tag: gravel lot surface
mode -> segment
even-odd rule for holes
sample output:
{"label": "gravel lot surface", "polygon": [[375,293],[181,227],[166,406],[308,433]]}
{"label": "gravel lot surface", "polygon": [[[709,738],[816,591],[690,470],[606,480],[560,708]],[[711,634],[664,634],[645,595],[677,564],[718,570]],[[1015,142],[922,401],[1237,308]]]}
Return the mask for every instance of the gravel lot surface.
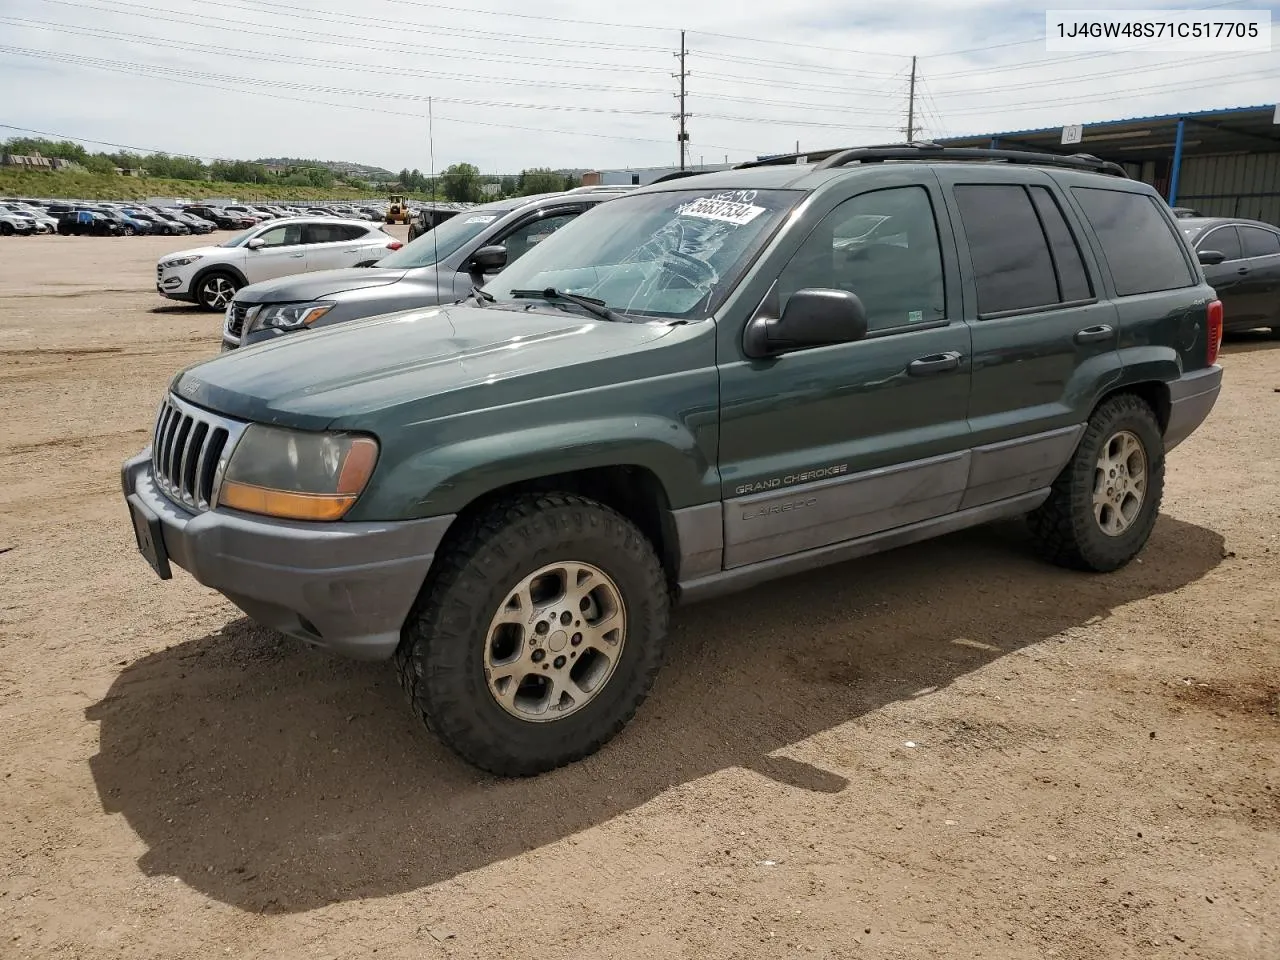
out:
{"label": "gravel lot surface", "polygon": [[217,352],[220,317],[164,302],[153,293],[155,256],[199,240],[40,238],[0,240],[0,958],[486,958],[1035,958],[1280,958],[1280,339],[1237,338],[1225,346],[1225,392],[1206,426],[1171,455],[1164,513],[1140,561],[1111,576],[1083,576],[1044,566],[1031,556],[1019,524],[985,528],[771,585],[677,613],[666,669],[636,721],[597,757],[530,782],[497,782],[460,763],[415,725],[388,665],[343,663],[259,628],[180,571],[162,584],[137,554],[119,490],[119,464],[146,444],[157,402],[176,369]]}

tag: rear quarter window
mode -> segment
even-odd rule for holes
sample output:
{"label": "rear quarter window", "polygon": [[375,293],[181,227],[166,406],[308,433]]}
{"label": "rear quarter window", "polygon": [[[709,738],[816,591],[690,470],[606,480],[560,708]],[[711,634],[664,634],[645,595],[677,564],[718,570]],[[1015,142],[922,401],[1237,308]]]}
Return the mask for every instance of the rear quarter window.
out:
{"label": "rear quarter window", "polygon": [[1073,193],[1098,239],[1108,264],[1119,296],[1128,296],[1193,286],[1195,281],[1185,255],[1185,245],[1158,206],[1159,200],[1147,194],[1099,188],[1073,187]]}

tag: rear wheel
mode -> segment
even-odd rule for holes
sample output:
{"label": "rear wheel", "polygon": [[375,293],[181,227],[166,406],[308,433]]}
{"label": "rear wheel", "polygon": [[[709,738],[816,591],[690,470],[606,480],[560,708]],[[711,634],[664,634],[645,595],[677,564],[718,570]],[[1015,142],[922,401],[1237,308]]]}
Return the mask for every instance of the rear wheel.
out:
{"label": "rear wheel", "polygon": [[1077,569],[1104,572],[1124,566],[1145,546],[1156,521],[1163,492],[1165,461],[1163,439],[1155,414],[1147,403],[1133,394],[1120,394],[1105,401],[1094,413],[1070,463],[1057,478],[1045,503],[1030,515],[1030,526],[1039,551],[1051,562]]}
{"label": "rear wheel", "polygon": [[5,236],[12,236],[15,232],[15,228],[9,223],[0,223],[0,235]]}
{"label": "rear wheel", "polygon": [[197,300],[201,306],[210,311],[223,311],[229,305],[240,286],[232,275],[222,272],[215,272],[204,276],[197,285],[196,294]]}
{"label": "rear wheel", "polygon": [[567,494],[526,495],[497,503],[457,536],[407,622],[396,656],[400,680],[418,716],[452,749],[474,765],[500,776],[527,776],[547,771],[592,754],[623,728],[646,697],[659,666],[669,616],[666,578],[649,541],[629,520],[598,502]]}

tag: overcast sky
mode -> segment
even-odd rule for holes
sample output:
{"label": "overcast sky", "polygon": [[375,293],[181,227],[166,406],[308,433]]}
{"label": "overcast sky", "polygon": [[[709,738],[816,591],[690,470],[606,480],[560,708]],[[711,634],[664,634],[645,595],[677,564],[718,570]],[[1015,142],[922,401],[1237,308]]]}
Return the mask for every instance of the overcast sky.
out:
{"label": "overcast sky", "polygon": [[[919,55],[916,117],[919,137],[991,132],[1276,101],[1280,52],[1047,54],[1043,38],[1045,5],[1001,0],[903,0],[874,4],[839,1],[657,0],[627,5],[573,0],[475,0],[479,8],[405,0],[0,0],[0,123],[68,136],[211,158],[309,157],[429,170],[427,97],[433,98],[435,168],[466,160],[496,174],[536,166],[601,168],[665,165],[676,161],[676,50],[686,29],[691,161],[743,160],[768,152],[901,140],[906,121],[910,57]],[[1271,10],[1271,3],[1191,1],[1184,8]],[[1077,0],[1053,8],[1154,6]]]}

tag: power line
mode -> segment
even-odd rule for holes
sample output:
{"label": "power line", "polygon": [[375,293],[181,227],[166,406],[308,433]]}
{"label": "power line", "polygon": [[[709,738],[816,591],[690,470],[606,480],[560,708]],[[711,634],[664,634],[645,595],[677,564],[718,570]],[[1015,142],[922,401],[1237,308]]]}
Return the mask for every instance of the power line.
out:
{"label": "power line", "polygon": [[180,159],[184,158],[216,162],[234,162],[227,158],[206,156],[158,149],[98,140],[18,126],[6,123],[0,123],[0,129],[6,129],[39,136],[83,143],[112,147],[137,153],[158,154],[162,153]]}
{"label": "power line", "polygon": [[[1022,111],[1032,107],[1057,106],[1063,104],[1092,103],[1101,103],[1132,99],[1135,94],[1148,93],[1152,94],[1177,92],[1203,87],[1204,80],[1196,80],[1187,82],[1128,88],[1124,93],[1115,96],[1103,97],[1088,95],[1064,98],[1055,98],[1049,102],[1042,100],[1005,104],[999,107],[978,107],[950,110],[953,115],[994,114]],[[1243,74],[1237,74],[1222,82],[1236,82],[1246,79],[1269,79],[1280,75],[1280,69],[1273,69]]]}
{"label": "power line", "polygon": [[[342,103],[273,93],[269,89],[233,87],[179,77],[165,77],[171,82],[218,91],[251,95],[279,101],[297,103],[421,120],[422,114],[376,107],[364,104]],[[667,144],[670,140],[664,139],[599,133],[587,130],[538,127],[437,115],[434,116],[437,121],[509,131],[518,131],[565,137],[580,137],[625,142]],[[86,65],[91,69],[137,77],[147,78],[149,74],[110,66]],[[756,151],[746,147],[707,143],[707,147],[739,154],[753,155]],[[273,87],[272,83],[264,83],[263,87]],[[1,54],[6,48],[0,47]]]}
{"label": "power line", "polygon": [[[181,18],[159,14],[132,14],[122,11],[71,0],[41,0],[45,2],[83,9],[90,9],[122,16],[136,16],[141,19],[170,22],[189,27],[196,26],[234,32],[238,38],[245,34],[267,37],[297,43],[300,39],[372,50],[384,55],[396,48],[415,54],[421,54],[421,45],[391,40],[372,42],[361,38],[288,28],[288,32],[273,31],[268,24],[256,24],[252,26],[267,26],[268,30],[256,29],[240,23],[230,24],[224,19],[189,12]],[[591,61],[581,61],[502,54],[461,48],[437,47],[430,52],[433,58],[530,65],[542,68],[575,69],[598,71],[664,74],[664,68]],[[191,24],[192,19],[209,20],[209,24]],[[138,37],[140,43],[147,38]],[[118,3],[122,0],[106,0]]]}
{"label": "power line", "polygon": [[[1085,77],[1054,77],[1022,83],[1006,84],[940,92],[937,96],[941,98],[950,98],[989,93],[1001,93],[1067,83],[1078,83],[1083,79],[1090,81],[1112,77],[1135,74],[1133,66],[1109,71],[1091,72]],[[1140,72],[1147,73],[1172,69],[1182,70],[1189,66],[1204,63],[1222,64],[1258,56],[1269,55],[1271,51],[1255,51],[1232,54],[1218,54],[1172,61],[1168,63],[1143,65]]]}
{"label": "power line", "polygon": [[[357,89],[281,80],[244,77],[151,64],[143,64],[44,50],[3,45],[0,50],[15,55],[90,66],[105,65],[153,75],[210,79],[237,85],[259,86],[380,99],[425,102],[428,97],[407,92]],[[436,100],[460,105],[505,108],[638,116],[662,116],[666,111],[656,110],[639,110],[554,103],[547,104],[436,96]]]}
{"label": "power line", "polygon": [[[403,67],[395,67],[354,62],[350,63],[294,54],[283,55],[276,51],[241,49],[228,50],[220,45],[186,42],[168,38],[148,37],[147,44],[218,55],[260,63],[267,57],[272,62],[304,64],[329,69],[405,77],[427,77],[453,81],[544,87],[577,91],[596,91],[661,95],[667,91],[654,87],[632,87],[522,79],[488,75],[453,74]],[[20,27],[37,27],[62,33],[129,42],[137,41],[137,35],[93,27],[83,27],[0,15],[0,22],[8,22]]]}
{"label": "power line", "polygon": [[[201,5],[263,15],[269,17],[286,17],[295,22],[299,19],[399,33],[413,33],[457,35],[479,39],[487,43],[511,43],[611,50],[636,50],[644,52],[665,53],[666,47],[588,40],[571,40],[560,38],[494,32],[450,25],[446,27],[405,20],[398,16],[393,24],[381,19],[344,12],[336,12],[268,0],[257,0],[251,5],[219,0],[202,0]],[[127,10],[109,12],[144,11],[169,14],[172,10],[124,0],[98,0]],[[89,6],[75,0],[41,0],[41,2],[77,7]]]}

